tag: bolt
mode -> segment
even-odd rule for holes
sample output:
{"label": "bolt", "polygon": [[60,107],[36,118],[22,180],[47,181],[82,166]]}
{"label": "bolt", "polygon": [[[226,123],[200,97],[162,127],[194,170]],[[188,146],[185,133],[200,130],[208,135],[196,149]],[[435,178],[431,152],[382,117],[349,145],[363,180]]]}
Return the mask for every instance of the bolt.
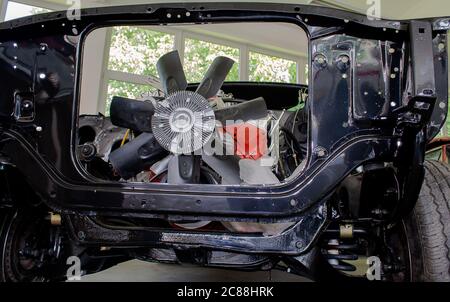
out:
{"label": "bolt", "polygon": [[325,67],[327,63],[326,61],[326,57],[324,55],[320,54],[319,54],[315,56],[314,61],[315,65],[319,67]]}
{"label": "bolt", "polygon": [[84,240],[86,237],[85,233],[83,231],[79,231],[77,235],[79,236],[77,237],[81,240]]}
{"label": "bolt", "polygon": [[339,56],[336,63],[337,67],[340,71],[344,72],[348,69],[350,60],[349,56],[345,55],[340,55],[342,56]]}
{"label": "bolt", "polygon": [[322,218],[328,217],[327,216],[327,207],[323,205],[321,205],[318,209],[318,216]]}
{"label": "bolt", "polygon": [[319,146],[314,149],[314,153],[319,157],[323,157],[327,155],[327,152],[325,148]]}
{"label": "bolt", "polygon": [[303,247],[303,243],[301,241],[297,241],[295,244],[295,245],[298,249],[302,249]]}
{"label": "bolt", "polygon": [[40,126],[36,126],[35,130],[38,132],[42,132],[43,128]]}
{"label": "bolt", "polygon": [[344,55],[342,56],[340,56],[340,61],[343,63],[348,63],[350,59],[349,58],[348,56]]}

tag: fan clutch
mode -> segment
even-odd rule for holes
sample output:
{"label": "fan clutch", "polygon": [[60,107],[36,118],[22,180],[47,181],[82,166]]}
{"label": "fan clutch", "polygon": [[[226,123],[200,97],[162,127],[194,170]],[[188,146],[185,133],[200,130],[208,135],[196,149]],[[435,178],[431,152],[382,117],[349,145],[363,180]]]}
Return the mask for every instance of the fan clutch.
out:
{"label": "fan clutch", "polygon": [[152,120],[152,129],[156,139],[163,148],[175,154],[190,154],[202,148],[211,138],[214,132],[215,126],[215,115],[207,100],[198,93],[189,91],[176,91],[168,96],[164,101],[158,102]]}

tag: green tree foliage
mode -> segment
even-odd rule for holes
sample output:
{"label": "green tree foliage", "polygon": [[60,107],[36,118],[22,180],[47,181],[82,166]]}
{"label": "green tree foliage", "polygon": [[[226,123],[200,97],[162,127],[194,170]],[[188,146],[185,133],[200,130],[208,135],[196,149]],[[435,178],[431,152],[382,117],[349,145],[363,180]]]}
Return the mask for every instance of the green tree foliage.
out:
{"label": "green tree foliage", "polygon": [[159,58],[166,53],[174,49],[174,36],[169,34],[159,32],[145,29],[141,27],[122,26],[112,28],[111,45],[109,55],[109,69],[119,71],[136,74],[157,76],[156,63]]}
{"label": "green tree foliage", "polygon": [[[444,136],[446,136],[450,135],[450,106],[448,106],[448,111],[446,123],[447,133],[444,133]],[[449,97],[448,104],[450,104],[450,99]]]}
{"label": "green tree foliage", "polygon": [[254,52],[250,52],[249,57],[249,80],[259,82],[276,82],[295,83],[297,82],[296,73],[297,73],[296,68],[296,62],[276,57],[266,55]]}
{"label": "green tree foliage", "polygon": [[200,82],[205,75],[208,68],[214,59],[219,56],[225,56],[231,58],[236,62],[232,68],[225,81],[239,81],[239,49],[217,44],[207,42],[195,39],[186,39],[185,43],[184,66],[186,77],[189,82]]}
{"label": "green tree foliage", "polygon": [[[151,76],[157,76],[156,63],[160,57],[174,48],[174,35],[147,29],[143,27],[129,26],[112,27],[111,44],[109,54],[108,69],[118,71],[135,74]],[[232,58],[236,63],[225,80],[230,81],[239,81],[239,49],[196,39],[186,38],[184,48],[184,68],[188,82],[194,83],[201,81],[213,60],[218,56],[226,56]],[[296,62],[250,51],[249,70],[249,81],[283,82],[296,83]],[[150,85],[142,85],[113,80],[109,80],[108,87],[105,114],[109,115],[109,106],[113,96],[120,96],[138,99],[144,94],[155,91]]]}

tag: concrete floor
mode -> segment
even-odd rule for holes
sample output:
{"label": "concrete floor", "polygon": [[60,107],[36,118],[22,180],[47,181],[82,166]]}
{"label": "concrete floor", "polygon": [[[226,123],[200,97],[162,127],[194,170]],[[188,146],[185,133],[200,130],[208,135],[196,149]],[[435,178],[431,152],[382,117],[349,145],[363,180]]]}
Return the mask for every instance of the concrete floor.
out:
{"label": "concrete floor", "polygon": [[131,260],[120,264],[102,272],[82,277],[82,282],[187,282],[227,282],[252,281],[295,282],[305,282],[310,280],[295,275],[280,271],[262,272],[246,272],[206,268],[184,265],[156,264],[135,260]]}

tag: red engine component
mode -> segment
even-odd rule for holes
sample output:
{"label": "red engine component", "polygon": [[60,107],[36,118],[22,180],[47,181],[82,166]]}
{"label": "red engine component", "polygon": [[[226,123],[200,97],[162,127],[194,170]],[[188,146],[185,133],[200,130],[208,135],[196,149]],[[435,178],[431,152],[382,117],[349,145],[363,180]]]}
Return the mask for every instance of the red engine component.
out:
{"label": "red engine component", "polygon": [[263,129],[252,124],[247,122],[248,123],[243,123],[224,126],[220,130],[231,135],[234,141],[234,151],[236,155],[243,159],[251,159],[256,160],[260,158],[267,153],[268,148],[267,145],[267,133],[266,129]]}

